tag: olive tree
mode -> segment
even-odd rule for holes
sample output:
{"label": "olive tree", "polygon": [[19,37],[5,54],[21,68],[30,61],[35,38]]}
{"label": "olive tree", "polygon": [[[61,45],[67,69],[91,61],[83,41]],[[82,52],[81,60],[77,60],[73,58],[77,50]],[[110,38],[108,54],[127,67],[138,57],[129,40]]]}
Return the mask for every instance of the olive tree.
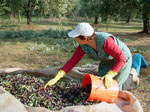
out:
{"label": "olive tree", "polygon": [[22,4],[24,9],[26,13],[27,20],[27,24],[30,24],[31,22],[31,18],[32,14],[31,16],[32,12],[33,11],[34,11],[37,6],[38,8],[39,3],[41,3],[40,0],[22,0]]}
{"label": "olive tree", "polygon": [[98,22],[98,18],[101,17],[102,21],[103,22],[107,22],[108,18],[113,17],[111,16],[116,17],[114,16],[118,15],[119,10],[120,6],[120,3],[118,1],[120,0],[81,0],[82,7],[81,10],[82,13],[86,13],[87,15],[91,17],[95,17],[95,19],[94,23],[97,24]]}
{"label": "olive tree", "polygon": [[67,13],[69,12],[74,8],[74,4],[75,0],[45,0],[44,4],[45,14],[46,16],[55,17],[59,17],[63,16]]}
{"label": "olive tree", "polygon": [[6,0],[0,0],[0,14],[3,15],[7,16],[11,14],[12,10],[11,9],[12,5],[11,5],[10,1]]}
{"label": "olive tree", "polygon": [[101,11],[103,10],[103,0],[81,0],[81,4],[82,6],[80,10],[82,11],[80,11],[82,15],[86,15],[90,17],[94,17],[95,18],[95,22],[93,23],[97,24],[98,23],[98,19],[101,15]]}
{"label": "olive tree", "polygon": [[3,8],[2,8],[5,13],[5,15],[12,14],[10,15],[15,15],[20,13],[21,12],[23,13],[24,11],[27,18],[27,24],[30,24],[31,22],[31,14],[33,10],[34,12],[34,10],[38,4],[40,0],[0,0],[1,2],[1,6],[3,6]]}
{"label": "olive tree", "polygon": [[140,7],[142,11],[143,19],[143,32],[149,34],[150,34],[150,1],[148,0],[138,0],[139,4],[140,2]]}

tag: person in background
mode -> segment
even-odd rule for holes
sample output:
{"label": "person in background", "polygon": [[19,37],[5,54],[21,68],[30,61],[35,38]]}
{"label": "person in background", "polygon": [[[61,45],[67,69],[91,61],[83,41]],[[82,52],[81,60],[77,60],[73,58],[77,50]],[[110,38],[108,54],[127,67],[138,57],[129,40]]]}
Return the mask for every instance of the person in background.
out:
{"label": "person in background", "polygon": [[132,62],[132,57],[131,53],[129,49],[124,43],[114,36],[112,34],[104,32],[94,32],[94,30],[92,26],[88,23],[82,22],[77,25],[75,29],[68,33],[68,36],[75,39],[78,43],[79,44],[75,51],[73,55],[64,65],[58,72],[55,77],[46,83],[44,87],[45,89],[47,86],[51,86],[55,84],[56,82],[62,78],[80,61],[84,54],[86,54],[90,56],[92,58],[100,62],[97,75],[104,78],[104,84],[106,88],[110,88],[112,85],[112,81],[113,79],[117,80],[119,86],[119,90],[120,90],[124,89],[122,88],[125,82],[128,78],[130,73]]}

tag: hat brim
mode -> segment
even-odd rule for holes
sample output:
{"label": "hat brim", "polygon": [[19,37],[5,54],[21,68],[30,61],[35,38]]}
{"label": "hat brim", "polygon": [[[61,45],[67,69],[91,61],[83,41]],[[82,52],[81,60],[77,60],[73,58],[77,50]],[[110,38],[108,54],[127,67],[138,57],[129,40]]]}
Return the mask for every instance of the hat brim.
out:
{"label": "hat brim", "polygon": [[68,35],[70,37],[74,38],[80,35],[76,30],[73,30],[69,32]]}

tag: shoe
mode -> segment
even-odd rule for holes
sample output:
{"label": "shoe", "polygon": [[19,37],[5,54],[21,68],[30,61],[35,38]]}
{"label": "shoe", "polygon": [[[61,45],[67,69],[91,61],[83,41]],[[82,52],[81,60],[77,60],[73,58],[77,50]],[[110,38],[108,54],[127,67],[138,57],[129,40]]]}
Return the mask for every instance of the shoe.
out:
{"label": "shoe", "polygon": [[139,76],[138,78],[137,73],[135,69],[136,68],[131,68],[130,73],[132,76],[134,84],[135,82],[138,86],[139,84]]}

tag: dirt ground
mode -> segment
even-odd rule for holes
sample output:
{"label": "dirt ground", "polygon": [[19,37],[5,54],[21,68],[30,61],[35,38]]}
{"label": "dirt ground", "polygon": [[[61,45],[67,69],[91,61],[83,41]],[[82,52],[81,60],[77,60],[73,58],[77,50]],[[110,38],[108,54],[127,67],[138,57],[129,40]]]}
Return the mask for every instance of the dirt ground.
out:
{"label": "dirt ground", "polygon": [[144,112],[150,112],[150,85],[149,87],[150,83],[150,53],[144,53],[143,55],[148,64],[149,64],[147,68],[145,69],[142,68],[140,72],[140,84],[138,88],[134,90],[131,90],[132,93],[137,97],[141,104],[143,108]]}

